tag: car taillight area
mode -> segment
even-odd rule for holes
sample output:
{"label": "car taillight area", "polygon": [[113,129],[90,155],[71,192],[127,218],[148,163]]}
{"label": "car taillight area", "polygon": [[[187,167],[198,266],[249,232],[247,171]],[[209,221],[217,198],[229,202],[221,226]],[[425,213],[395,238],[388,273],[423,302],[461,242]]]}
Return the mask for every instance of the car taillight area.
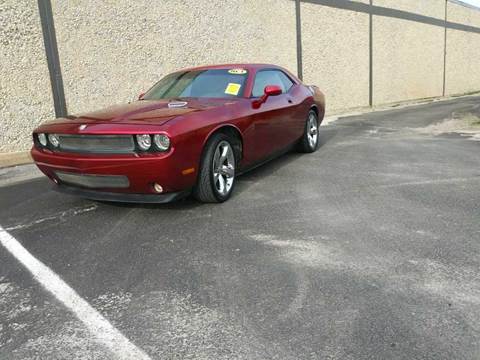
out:
{"label": "car taillight area", "polygon": [[120,154],[125,154],[141,152],[167,152],[170,148],[170,140],[168,136],[164,134],[158,134],[152,135],[148,134],[132,135],[88,135],[66,134],[52,134],[38,133],[34,135],[34,142],[37,148],[42,149],[48,149],[52,151],[79,153]]}

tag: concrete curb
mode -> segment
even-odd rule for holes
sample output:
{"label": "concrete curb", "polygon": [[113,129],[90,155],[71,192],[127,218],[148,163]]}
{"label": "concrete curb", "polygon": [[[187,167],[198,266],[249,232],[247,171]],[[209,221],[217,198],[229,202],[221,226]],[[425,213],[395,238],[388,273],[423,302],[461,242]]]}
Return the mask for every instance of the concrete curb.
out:
{"label": "concrete curb", "polygon": [[30,155],[30,151],[21,151],[23,152],[1,153],[0,154],[0,168],[10,167],[13,166],[33,163],[33,161]]}
{"label": "concrete curb", "polygon": [[442,97],[435,97],[419,99],[414,99],[410,100],[379,105],[372,107],[367,107],[355,108],[337,111],[328,114],[322,123],[325,126],[341,118],[366,114],[374,112],[380,112],[400,109],[417,106],[425,105],[437,102],[444,102],[464,98],[480,96],[480,92],[473,92],[466,94],[454,95]]}

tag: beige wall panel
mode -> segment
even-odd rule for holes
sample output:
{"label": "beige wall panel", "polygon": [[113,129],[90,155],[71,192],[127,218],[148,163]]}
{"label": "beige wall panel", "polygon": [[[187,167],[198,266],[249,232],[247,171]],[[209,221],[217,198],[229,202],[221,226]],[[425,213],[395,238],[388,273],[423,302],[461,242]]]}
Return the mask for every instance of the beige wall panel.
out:
{"label": "beige wall panel", "polygon": [[38,10],[36,2],[24,0],[0,0],[0,66],[1,70],[0,81],[0,152],[12,152],[25,150],[31,147],[31,132],[37,124],[54,116],[54,109],[52,100],[48,69],[46,62]]}
{"label": "beige wall panel", "polygon": [[476,91],[480,91],[480,34],[475,33],[471,33],[455,30],[448,30],[447,35],[446,81],[446,95],[462,94]]}
{"label": "beige wall panel", "polygon": [[301,3],[303,63],[304,81],[308,84],[314,84],[320,87],[326,96],[327,108],[327,114],[343,109],[368,106],[369,94],[369,14],[341,10],[314,4]]}
{"label": "beige wall panel", "polygon": [[[448,29],[447,34],[447,48],[446,71],[446,94],[448,95],[468,93],[480,90],[480,34]],[[464,6],[448,2],[448,19],[449,21],[462,23],[468,25],[480,27],[480,11]]]}
{"label": "beige wall panel", "polygon": [[147,89],[168,72],[187,67],[208,64],[239,62],[259,62],[276,63],[296,72],[295,2],[288,0],[251,0],[233,1],[211,0],[173,0],[153,1],[108,0],[99,1],[78,0],[74,1],[54,1],[53,5],[68,108],[71,113],[88,111],[114,103],[119,103],[131,100]]}
{"label": "beige wall panel", "polygon": [[373,0],[374,5],[379,6],[405,11],[411,12],[422,15],[442,19],[444,19],[445,9],[445,4],[444,0]]}
{"label": "beige wall panel", "polygon": [[443,91],[444,36],[444,28],[403,20],[375,16],[373,24],[373,76],[374,104],[382,104],[430,97],[441,96]]}

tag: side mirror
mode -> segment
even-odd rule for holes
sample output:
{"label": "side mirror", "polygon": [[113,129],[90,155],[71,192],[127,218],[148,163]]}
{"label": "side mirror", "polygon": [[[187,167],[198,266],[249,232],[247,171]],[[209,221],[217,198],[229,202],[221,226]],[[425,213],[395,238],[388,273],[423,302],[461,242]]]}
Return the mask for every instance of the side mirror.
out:
{"label": "side mirror", "polygon": [[279,87],[281,86],[273,85],[268,85],[270,86],[266,86],[264,90],[264,96],[277,96],[282,94],[282,89]]}
{"label": "side mirror", "polygon": [[145,95],[145,92],[143,92],[138,96],[138,100],[142,100],[144,95]]}
{"label": "side mirror", "polygon": [[274,85],[269,85],[264,88],[264,95],[262,95],[259,99],[255,100],[254,99],[253,106],[256,110],[257,109],[264,103],[265,103],[269,96],[277,96],[282,94],[282,90],[280,86]]}

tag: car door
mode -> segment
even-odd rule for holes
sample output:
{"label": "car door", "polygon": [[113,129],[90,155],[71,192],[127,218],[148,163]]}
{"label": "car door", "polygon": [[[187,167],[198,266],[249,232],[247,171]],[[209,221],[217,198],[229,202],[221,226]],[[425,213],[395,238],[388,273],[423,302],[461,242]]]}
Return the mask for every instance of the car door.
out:
{"label": "car door", "polygon": [[260,70],[256,73],[252,91],[252,98],[260,98],[264,93],[264,88],[269,85],[274,85],[279,86],[282,90],[282,94],[277,96],[271,96],[253,113],[254,133],[254,140],[255,156],[256,160],[260,160],[269,156],[282,149],[291,143],[291,129],[288,128],[292,125],[292,112],[294,105],[288,93],[288,90],[282,78],[282,71],[275,69]]}
{"label": "car door", "polygon": [[284,122],[285,142],[285,147],[299,139],[303,135],[304,131],[306,118],[308,111],[303,103],[305,96],[303,93],[301,84],[296,84],[287,74],[282,71],[279,71],[279,76],[284,85],[288,103],[289,103],[289,110]]}

